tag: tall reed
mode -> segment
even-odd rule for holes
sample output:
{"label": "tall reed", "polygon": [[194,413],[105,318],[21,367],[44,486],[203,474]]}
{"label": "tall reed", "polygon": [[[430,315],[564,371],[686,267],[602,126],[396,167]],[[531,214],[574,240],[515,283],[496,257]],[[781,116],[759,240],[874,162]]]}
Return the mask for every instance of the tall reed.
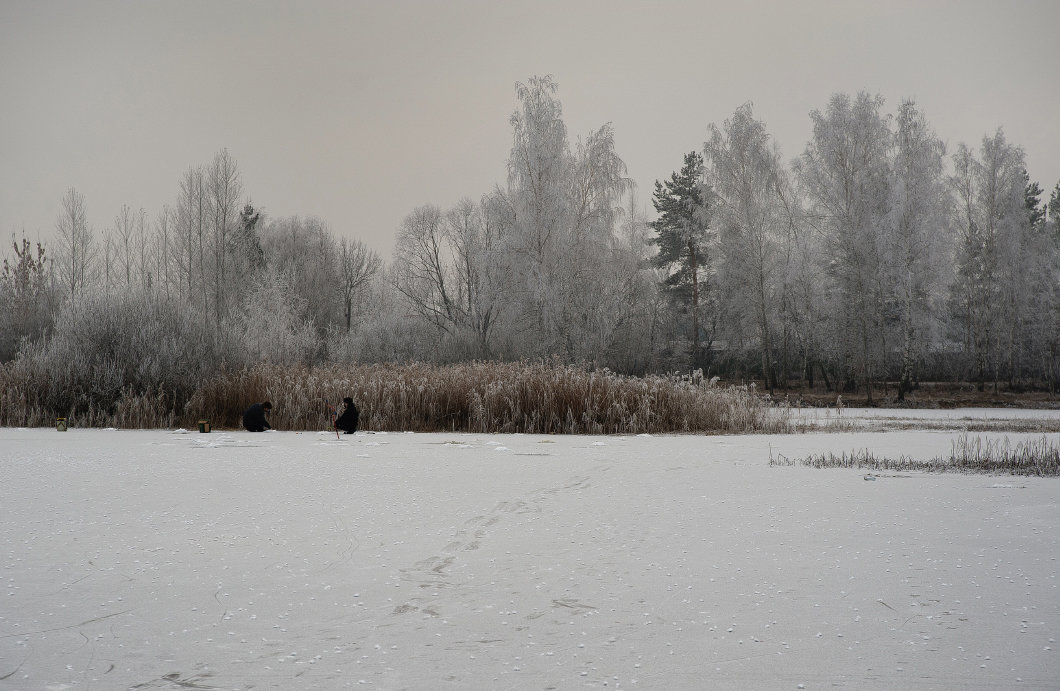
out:
{"label": "tall reed", "polygon": [[[720,387],[699,377],[664,376],[632,377],[574,367],[521,362],[511,363],[476,362],[446,366],[420,364],[307,367],[262,365],[216,375],[202,382],[177,410],[174,397],[158,391],[124,392],[112,409],[82,411],[73,422],[84,426],[162,427],[177,425],[193,426],[200,419],[209,419],[214,428],[237,428],[247,405],[266,400],[272,401],[271,423],[275,429],[314,430],[330,426],[329,408],[350,395],[361,410],[361,428],[379,431],[446,431],[603,434],[686,432],[713,433],[789,432],[788,410],[772,406],[751,387]],[[0,425],[50,425],[63,412],[26,404],[34,398],[19,394],[19,387],[33,387],[33,381],[16,381],[8,369],[0,369],[6,392],[0,400]]]}
{"label": "tall reed", "polygon": [[189,401],[182,418],[189,422],[197,418],[210,418],[217,427],[238,426],[242,410],[251,402],[272,401],[272,425],[278,429],[317,430],[329,424],[328,408],[347,396],[353,397],[361,412],[361,428],[380,431],[446,431],[551,433],[768,432],[788,431],[787,411],[773,407],[749,387],[720,387],[687,377],[623,377],[610,372],[530,363],[476,363],[442,366],[422,364],[309,367],[279,367],[264,365],[219,376],[203,384]]}

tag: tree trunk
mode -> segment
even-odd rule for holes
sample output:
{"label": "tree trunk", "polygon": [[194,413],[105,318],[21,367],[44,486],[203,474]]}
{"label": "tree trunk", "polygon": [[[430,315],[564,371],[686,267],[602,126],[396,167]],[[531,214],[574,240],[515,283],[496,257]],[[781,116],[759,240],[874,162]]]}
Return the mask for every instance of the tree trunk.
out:
{"label": "tree trunk", "polygon": [[691,366],[690,370],[695,369],[699,359],[699,294],[697,257],[693,241],[690,235],[688,245],[690,256],[690,264],[692,284],[692,351],[690,361]]}
{"label": "tree trunk", "polygon": [[772,367],[772,350],[766,310],[765,284],[764,272],[759,271],[757,288],[758,318],[761,341],[763,373],[768,391],[772,395],[775,385],[775,379]]}

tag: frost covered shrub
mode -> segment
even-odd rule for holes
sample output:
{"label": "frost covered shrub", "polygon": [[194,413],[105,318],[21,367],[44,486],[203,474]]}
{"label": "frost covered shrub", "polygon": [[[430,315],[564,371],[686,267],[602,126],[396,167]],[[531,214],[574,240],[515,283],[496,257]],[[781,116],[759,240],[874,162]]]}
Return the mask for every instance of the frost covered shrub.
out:
{"label": "frost covered shrub", "polygon": [[50,335],[24,350],[20,358],[4,368],[4,393],[0,403],[0,423],[10,425],[53,424],[56,417],[66,417],[84,426],[107,425],[127,427],[164,426],[172,422],[174,414],[207,371],[210,355],[191,313],[179,304],[128,293],[87,295],[75,303],[69,302],[60,309]]}
{"label": "frost covered shrub", "polygon": [[240,348],[238,358],[241,364],[264,362],[275,364],[292,364],[313,362],[322,346],[312,323],[306,319],[307,301],[292,291],[287,276],[267,269],[257,279],[233,322]]}
{"label": "frost covered shrub", "polygon": [[361,410],[361,427],[370,430],[407,431],[461,430],[478,432],[573,433],[583,434],[689,432],[730,433],[789,431],[787,410],[771,406],[750,387],[720,387],[699,378],[673,376],[627,377],[610,372],[525,363],[469,363],[446,366],[420,364],[311,367],[280,367],[264,365],[215,377],[200,387],[181,416],[189,425],[199,418],[209,418],[216,427],[237,426],[242,412],[249,403],[268,399],[273,402],[272,424],[279,429],[323,429],[329,425],[327,401],[333,405],[345,396],[352,396]]}

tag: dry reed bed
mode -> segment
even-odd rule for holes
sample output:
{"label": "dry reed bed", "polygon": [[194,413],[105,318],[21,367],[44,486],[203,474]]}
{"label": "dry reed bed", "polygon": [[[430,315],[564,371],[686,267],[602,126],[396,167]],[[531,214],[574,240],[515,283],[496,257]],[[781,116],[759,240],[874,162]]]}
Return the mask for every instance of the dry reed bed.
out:
{"label": "dry reed bed", "polygon": [[771,454],[769,462],[770,466],[793,466],[800,465],[818,468],[849,468],[906,472],[914,471],[929,472],[956,472],[1026,476],[1060,476],[1060,447],[1044,436],[1039,439],[1011,444],[1007,437],[1001,440],[990,440],[965,434],[953,441],[950,456],[923,460],[902,456],[896,459],[876,457],[866,449],[837,455],[831,452],[811,455],[802,459],[774,458]]}
{"label": "dry reed bed", "polygon": [[239,426],[241,412],[250,402],[268,400],[274,404],[271,421],[277,429],[307,430],[322,429],[329,425],[328,404],[334,405],[345,396],[352,396],[361,411],[361,428],[379,431],[444,431],[599,434],[681,432],[735,433],[789,431],[787,411],[771,406],[751,389],[740,387],[723,388],[685,377],[627,377],[604,371],[524,363],[470,363],[446,366],[419,364],[302,368],[262,366],[214,378],[199,388],[186,406],[185,422],[204,417],[220,428]]}
{"label": "dry reed bed", "polygon": [[0,424],[11,426],[53,426],[56,417],[67,417],[73,425],[85,427],[166,428],[182,425],[192,427],[201,419],[209,419],[214,428],[239,428],[243,411],[250,403],[270,400],[274,406],[270,419],[275,428],[287,430],[318,430],[330,427],[329,408],[350,395],[361,410],[361,428],[379,431],[443,431],[605,434],[684,432],[713,433],[786,432],[791,430],[786,409],[774,407],[748,387],[719,387],[699,378],[672,376],[627,377],[604,371],[528,363],[471,363],[446,366],[421,364],[305,367],[263,365],[216,375],[183,396],[177,392],[122,390],[108,407],[90,402],[66,407],[47,404],[50,399],[37,393],[49,386],[10,367],[0,368]]}

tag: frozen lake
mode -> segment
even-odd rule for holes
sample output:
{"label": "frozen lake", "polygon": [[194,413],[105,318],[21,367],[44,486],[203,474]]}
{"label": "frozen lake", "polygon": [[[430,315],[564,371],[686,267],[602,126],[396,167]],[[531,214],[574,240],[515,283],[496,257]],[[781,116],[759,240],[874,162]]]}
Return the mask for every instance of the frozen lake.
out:
{"label": "frozen lake", "polygon": [[955,474],[883,475],[870,483],[860,471],[768,466],[769,456],[869,448],[882,456],[947,454],[955,431],[813,433],[796,435],[610,437],[442,434],[267,433],[20,429],[0,429],[0,553],[0,690],[119,689],[535,689],[1060,688],[1060,501],[1060,480]]}
{"label": "frozen lake", "polygon": [[937,420],[969,420],[973,421],[990,420],[1060,420],[1060,409],[991,408],[920,409],[884,408],[844,408],[840,410],[833,408],[820,409],[808,408],[801,409],[804,414],[816,412],[823,417],[846,417],[920,420],[924,421]]}

